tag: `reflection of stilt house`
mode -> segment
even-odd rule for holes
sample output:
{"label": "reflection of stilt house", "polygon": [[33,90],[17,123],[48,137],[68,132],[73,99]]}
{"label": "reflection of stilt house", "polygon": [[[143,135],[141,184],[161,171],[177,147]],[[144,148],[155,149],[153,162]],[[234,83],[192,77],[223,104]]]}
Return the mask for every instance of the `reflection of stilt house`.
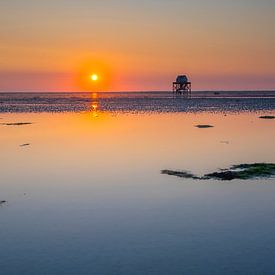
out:
{"label": "reflection of stilt house", "polygon": [[188,79],[186,75],[179,75],[176,80],[177,81],[173,82],[173,92],[179,94],[191,95],[191,83]]}

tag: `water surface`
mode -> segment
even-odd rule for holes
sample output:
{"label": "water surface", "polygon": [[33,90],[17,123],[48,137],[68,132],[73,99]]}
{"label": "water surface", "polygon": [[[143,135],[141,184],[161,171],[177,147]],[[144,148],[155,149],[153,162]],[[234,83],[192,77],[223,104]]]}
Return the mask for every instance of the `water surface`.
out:
{"label": "water surface", "polygon": [[[137,100],[130,100],[130,111],[105,111],[99,99],[93,98],[87,103],[89,109],[79,112],[39,112],[32,102],[30,112],[17,112],[21,105],[15,103],[15,109],[0,114],[0,123],[33,122],[29,125],[15,126],[0,125],[1,166],[0,181],[0,200],[8,200],[0,209],[0,236],[1,240],[0,261],[1,274],[171,274],[273,274],[275,270],[273,258],[275,251],[275,221],[273,217],[275,212],[275,179],[224,182],[218,181],[196,181],[171,177],[159,174],[161,169],[185,169],[200,175],[218,168],[225,168],[233,164],[259,162],[275,162],[275,120],[259,120],[259,115],[275,112],[273,99],[262,99],[269,108],[258,108],[255,112],[247,109],[222,110],[217,101],[206,100],[212,106],[202,112],[172,111],[159,112],[158,100],[145,106],[154,106],[146,111],[137,109],[132,112]],[[214,129],[197,129],[196,124],[212,124]],[[247,106],[247,99],[240,99],[239,105]],[[24,148],[19,145],[30,143]],[[110,109],[115,109],[112,102]]]}

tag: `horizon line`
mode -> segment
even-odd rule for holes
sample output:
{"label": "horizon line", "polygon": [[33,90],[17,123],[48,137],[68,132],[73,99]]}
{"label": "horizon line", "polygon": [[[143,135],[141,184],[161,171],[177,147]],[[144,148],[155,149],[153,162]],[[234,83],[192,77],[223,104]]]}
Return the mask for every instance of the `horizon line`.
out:
{"label": "horizon line", "polygon": [[[142,90],[140,91],[136,90],[132,90],[112,91],[49,91],[31,90],[27,90],[1,91],[0,89],[0,94],[7,93],[165,93],[169,92],[173,93],[173,91],[171,90]],[[242,92],[275,92],[275,88],[273,89],[253,89],[227,90],[228,89],[223,90],[219,90],[215,89],[211,90],[207,89],[208,90],[192,90],[192,92]]]}

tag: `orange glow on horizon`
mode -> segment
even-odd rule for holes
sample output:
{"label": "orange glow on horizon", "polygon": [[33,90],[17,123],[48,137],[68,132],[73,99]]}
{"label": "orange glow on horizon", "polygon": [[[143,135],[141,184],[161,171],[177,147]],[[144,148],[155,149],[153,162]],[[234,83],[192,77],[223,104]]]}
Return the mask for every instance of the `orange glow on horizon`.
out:
{"label": "orange glow on horizon", "polygon": [[104,63],[100,61],[95,60],[91,60],[83,64],[80,68],[76,69],[77,73],[76,78],[76,85],[79,89],[80,90],[96,92],[99,91],[105,91],[109,89],[110,89],[112,80],[112,75],[111,71],[108,66]]}

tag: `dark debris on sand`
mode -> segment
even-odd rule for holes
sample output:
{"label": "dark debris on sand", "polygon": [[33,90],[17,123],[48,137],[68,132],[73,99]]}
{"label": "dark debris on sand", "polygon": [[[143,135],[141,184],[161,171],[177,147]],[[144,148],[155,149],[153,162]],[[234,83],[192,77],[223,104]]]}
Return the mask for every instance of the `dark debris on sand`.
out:
{"label": "dark debris on sand", "polygon": [[209,125],[197,125],[194,127],[201,128],[203,129],[204,128],[212,128],[215,126]]}
{"label": "dark debris on sand", "polygon": [[30,143],[24,143],[26,144],[21,144],[20,147],[23,147],[30,146]]}
{"label": "dark debris on sand", "polygon": [[15,123],[1,123],[1,125],[12,126],[16,126],[29,125],[33,123],[30,122],[19,122]]}
{"label": "dark debris on sand", "polygon": [[201,177],[192,174],[188,172],[183,171],[163,170],[160,172],[163,174],[175,176],[183,178],[189,178],[202,180],[217,179],[217,180],[230,181],[236,179],[244,180],[262,178],[269,178],[275,175],[275,164],[271,163],[256,163],[252,164],[246,164],[234,165],[227,169],[223,169],[212,173],[206,174]]}
{"label": "dark debris on sand", "polygon": [[8,202],[5,200],[0,200],[0,205],[2,205]]}
{"label": "dark debris on sand", "polygon": [[258,118],[265,119],[275,119],[275,116],[267,115],[265,116],[261,116]]}
{"label": "dark debris on sand", "polygon": [[225,144],[229,144],[229,141],[220,141],[220,143]]}

